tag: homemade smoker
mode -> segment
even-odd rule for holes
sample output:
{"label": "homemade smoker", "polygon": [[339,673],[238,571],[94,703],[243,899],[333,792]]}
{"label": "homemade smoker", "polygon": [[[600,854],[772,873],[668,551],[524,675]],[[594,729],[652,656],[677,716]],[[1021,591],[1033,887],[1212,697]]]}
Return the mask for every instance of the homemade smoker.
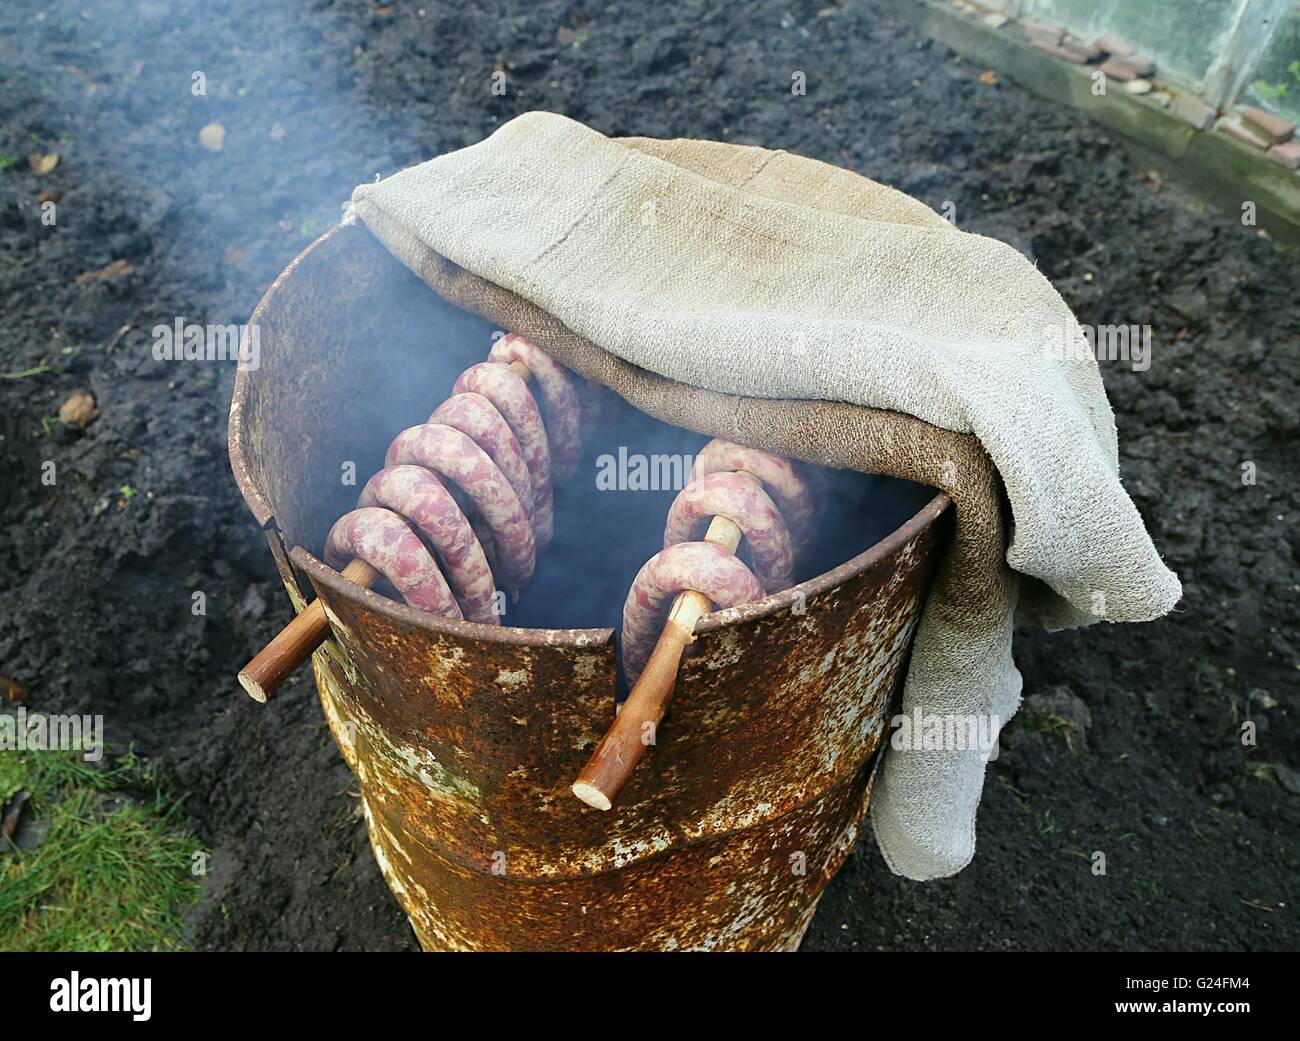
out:
{"label": "homemade smoker", "polygon": [[[242,675],[252,694],[264,697],[309,653],[331,731],[360,783],[373,850],[388,882],[428,949],[790,949],[798,945],[824,887],[850,850],[866,809],[877,749],[887,731],[930,577],[946,535],[948,498],[926,493],[879,543],[772,595],[757,587],[719,611],[701,593],[683,593],[623,712],[614,717],[617,664],[613,629],[516,627],[486,615],[497,591],[477,588],[477,609],[446,618],[370,591],[382,569],[354,560],[337,572],[312,553],[327,544],[334,565],[354,553],[385,563],[353,527],[338,534],[334,523],[354,506],[358,488],[339,477],[425,464],[447,476],[446,434],[383,454],[395,434],[420,422],[451,389],[456,372],[483,364],[484,322],[445,303],[382,249],[362,226],[347,224],[319,239],[277,279],[251,318],[261,332],[261,365],[238,376],[229,429],[232,465],[242,492],[266,536],[299,618]],[[511,541],[522,524],[537,536],[549,509],[526,450],[489,502],[470,479],[451,494],[513,590],[547,551]],[[416,600],[431,608],[468,582],[426,529],[451,585],[420,572]],[[411,506],[409,472],[401,489],[367,486],[361,512]],[[734,553],[741,529],[716,516],[699,553]],[[544,358],[499,354],[495,368],[543,383]],[[412,531],[385,522],[386,539],[412,538],[411,554],[434,557]],[[554,528],[591,524],[590,512],[567,516],[557,508]],[[572,469],[577,456],[560,444],[560,469]],[[765,482],[746,462],[737,480]],[[453,417],[442,407],[432,417],[444,430]],[[498,506],[506,527],[484,528]],[[464,415],[456,435],[472,441]],[[388,568],[396,586],[412,578]]]}

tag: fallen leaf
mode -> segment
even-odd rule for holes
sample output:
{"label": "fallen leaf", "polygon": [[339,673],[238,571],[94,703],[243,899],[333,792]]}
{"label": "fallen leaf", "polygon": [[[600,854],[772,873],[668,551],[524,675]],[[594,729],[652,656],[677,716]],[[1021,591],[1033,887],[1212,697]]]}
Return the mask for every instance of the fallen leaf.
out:
{"label": "fallen leaf", "polygon": [[33,152],[28,155],[29,165],[37,175],[44,175],[50,173],[58,164],[60,158],[58,153],[47,153]]}
{"label": "fallen leaf", "polygon": [[999,81],[995,70],[990,69],[980,73],[978,78],[979,82],[986,85],[996,85]]}
{"label": "fallen leaf", "polygon": [[46,189],[38,194],[36,198],[36,202],[42,205],[48,202],[57,202],[61,197],[61,192],[53,189]]}
{"label": "fallen leaf", "polygon": [[114,280],[132,271],[132,265],[125,258],[119,258],[100,269],[83,273],[77,276],[74,281],[76,285],[83,286],[93,282]]}
{"label": "fallen leaf", "polygon": [[66,425],[84,429],[99,415],[94,399],[90,394],[83,392],[73,393],[60,407],[58,414],[59,420]]}
{"label": "fallen leaf", "polygon": [[28,697],[24,687],[0,673],[0,690],[7,702],[15,704],[24,703]]}
{"label": "fallen leaf", "polygon": [[206,125],[199,131],[198,142],[204,148],[213,152],[218,152],[222,150],[226,130],[222,124],[214,122]]}
{"label": "fallen leaf", "polygon": [[1148,190],[1154,193],[1158,193],[1163,188],[1163,179],[1159,171],[1152,169],[1139,171],[1139,180]]}
{"label": "fallen leaf", "polygon": [[7,841],[11,843],[16,832],[23,805],[30,796],[30,792],[26,790],[19,790],[6,801],[0,816],[0,835]]}

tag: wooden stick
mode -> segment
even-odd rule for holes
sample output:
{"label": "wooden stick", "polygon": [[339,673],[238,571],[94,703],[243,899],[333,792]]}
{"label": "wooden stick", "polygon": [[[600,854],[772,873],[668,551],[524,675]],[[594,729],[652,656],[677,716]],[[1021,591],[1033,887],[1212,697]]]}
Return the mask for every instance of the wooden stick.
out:
{"label": "wooden stick", "polygon": [[[657,729],[671,702],[681,659],[687,645],[694,641],[694,629],[700,618],[711,611],[714,605],[706,595],[696,590],[685,590],[676,597],[663,630],[641,675],[585,767],[572,787],[573,793],[586,804],[600,810],[610,810],[648,745],[654,743]],[[729,518],[714,516],[703,540],[723,546],[734,554],[742,537],[740,529]]]}
{"label": "wooden stick", "polygon": [[[260,651],[238,674],[239,681],[250,696],[262,703],[320,646],[329,634],[329,623],[322,603],[318,599],[310,604]],[[354,559],[348,563],[341,573],[343,578],[365,588],[371,588],[381,575],[378,571],[362,560]],[[516,361],[509,365],[526,383],[531,379],[532,373],[523,363]]]}
{"label": "wooden stick", "polygon": [[[313,601],[260,651],[238,674],[239,681],[250,696],[262,703],[323,643],[331,631],[321,599]],[[342,570],[342,578],[369,589],[381,574],[364,560],[354,559]]]}

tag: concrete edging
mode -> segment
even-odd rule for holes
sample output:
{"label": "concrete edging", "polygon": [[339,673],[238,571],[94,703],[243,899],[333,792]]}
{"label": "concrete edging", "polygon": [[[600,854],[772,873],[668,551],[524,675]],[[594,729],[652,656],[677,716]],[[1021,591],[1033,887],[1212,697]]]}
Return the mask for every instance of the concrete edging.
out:
{"label": "concrete edging", "polygon": [[[1215,130],[1199,130],[1150,97],[1113,89],[1102,95],[1092,94],[1094,65],[1077,65],[1045,53],[1011,31],[1013,22],[996,28],[939,0],[888,0],[889,5],[920,34],[936,40],[1044,99],[1072,106],[1092,122],[1115,132],[1154,155],[1157,164],[1167,159],[1167,171],[1227,208],[1238,209],[1246,200],[1255,203],[1259,224],[1286,239],[1300,242],[1300,173]],[[1174,94],[1185,93],[1168,84],[1165,88]]]}

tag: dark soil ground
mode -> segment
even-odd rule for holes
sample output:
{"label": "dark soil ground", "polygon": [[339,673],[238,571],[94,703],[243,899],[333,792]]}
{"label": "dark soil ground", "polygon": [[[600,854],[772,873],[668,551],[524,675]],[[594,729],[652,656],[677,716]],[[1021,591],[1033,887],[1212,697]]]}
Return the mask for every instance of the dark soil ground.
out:
{"label": "dark soil ground", "polygon": [[[149,332],[156,323],[244,321],[273,276],[337,217],[354,184],[480,139],[518,111],[556,109],[610,134],[707,137],[779,147],[851,167],[938,206],[951,199],[963,228],[1005,239],[1035,259],[1086,323],[1151,324],[1155,343],[1150,371],[1104,366],[1119,425],[1124,478],[1163,553],[1187,586],[1184,606],[1160,623],[1019,636],[1017,655],[1037,711],[1012,723],[985,790],[976,862],[956,879],[921,886],[891,876],[866,836],[826,895],[805,949],[1248,949],[1296,947],[1300,802],[1297,696],[1297,267],[1293,254],[1168,185],[1153,193],[1120,144],[1070,110],[1049,106],[908,32],[881,3],[477,3],[226,0],[216,3],[25,0],[0,6],[0,153],[17,160],[0,172],[0,371],[13,374],[47,361],[51,372],[0,381],[0,669],[28,689],[33,710],[104,712],[108,739],[160,759],[196,830],[215,852],[204,898],[189,926],[194,945],[214,949],[413,949],[413,938],[367,847],[355,784],[332,745],[305,670],[266,708],[255,707],[235,686],[235,671],[291,614],[270,558],[230,476],[224,443],[233,367],[155,362]],[[102,414],[84,434],[43,422],[74,391],[93,392]],[[226,127],[223,151],[204,151],[196,136],[211,121]],[[38,176],[26,158],[32,150],[61,156],[54,171]],[[39,193],[57,192],[57,224],[42,224]],[[495,68],[508,72],[508,95],[490,93]],[[807,96],[790,95],[794,70],[807,73]],[[43,461],[57,463],[55,486],[40,483]],[[206,593],[207,616],[191,613],[194,591]],[[1106,853],[1106,876],[1092,874],[1093,851]],[[1245,720],[1258,730],[1253,748],[1240,740]],[[208,95],[191,93],[201,70]]]}

